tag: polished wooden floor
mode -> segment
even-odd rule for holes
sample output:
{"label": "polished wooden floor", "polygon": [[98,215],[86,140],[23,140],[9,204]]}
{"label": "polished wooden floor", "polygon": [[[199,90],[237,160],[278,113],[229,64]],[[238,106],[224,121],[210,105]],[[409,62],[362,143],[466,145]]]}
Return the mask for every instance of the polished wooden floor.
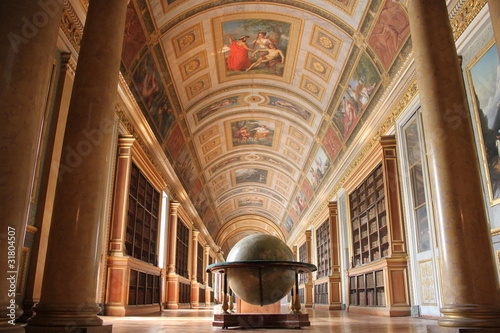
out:
{"label": "polished wooden floor", "polygon": [[[354,314],[343,311],[334,311],[307,309],[302,311],[309,314],[311,326],[302,328],[301,331],[308,332],[322,333],[326,332],[347,333],[406,333],[427,332],[427,327],[437,325],[437,320],[407,317],[401,318],[391,318]],[[212,326],[214,312],[220,313],[220,308],[210,308],[179,310],[167,310],[159,314],[136,317],[102,317],[104,324],[113,324],[113,333],[146,333],[169,332],[182,333],[228,331]],[[290,333],[297,330],[283,329],[241,329],[245,332],[270,332],[275,333],[286,332]],[[231,332],[239,329],[231,328]]]}

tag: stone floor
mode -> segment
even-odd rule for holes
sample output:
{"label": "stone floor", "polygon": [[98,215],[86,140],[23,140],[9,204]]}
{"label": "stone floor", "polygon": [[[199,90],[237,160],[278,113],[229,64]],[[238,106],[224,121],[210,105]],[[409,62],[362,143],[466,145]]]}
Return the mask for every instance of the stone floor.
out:
{"label": "stone floor", "polygon": [[[311,326],[302,328],[302,332],[326,333],[324,332],[349,333],[406,333],[427,332],[427,325],[436,326],[438,321],[430,319],[406,317],[402,318],[391,318],[354,314],[343,311],[332,311],[307,309],[302,311],[309,314]],[[212,332],[219,332],[230,331],[212,326],[214,312],[221,313],[219,308],[205,308],[204,309],[170,310],[154,315],[131,317],[102,317],[104,324],[113,324],[113,333],[142,333],[173,332],[177,333]],[[238,329],[232,328],[231,331],[258,332],[262,333],[267,332],[278,333],[285,332],[290,333],[297,330],[285,329]]]}

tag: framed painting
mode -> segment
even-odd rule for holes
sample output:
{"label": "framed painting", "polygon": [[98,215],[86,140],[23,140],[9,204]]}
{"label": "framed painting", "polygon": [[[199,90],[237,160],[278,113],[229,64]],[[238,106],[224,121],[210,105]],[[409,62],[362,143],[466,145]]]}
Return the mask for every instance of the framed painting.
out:
{"label": "framed painting", "polygon": [[298,41],[300,41],[303,22],[299,19],[275,13],[263,12],[254,12],[252,18],[245,14],[224,15],[213,19],[212,23],[217,53],[217,65],[220,83],[243,76],[261,77],[265,78],[271,76],[275,79],[285,82],[291,82],[295,60],[288,57],[297,54],[298,46]]}
{"label": "framed painting", "polygon": [[496,45],[492,41],[488,45],[467,67],[467,72],[477,126],[477,134],[480,147],[489,197],[491,206],[500,203],[500,93],[500,66],[497,49]]}

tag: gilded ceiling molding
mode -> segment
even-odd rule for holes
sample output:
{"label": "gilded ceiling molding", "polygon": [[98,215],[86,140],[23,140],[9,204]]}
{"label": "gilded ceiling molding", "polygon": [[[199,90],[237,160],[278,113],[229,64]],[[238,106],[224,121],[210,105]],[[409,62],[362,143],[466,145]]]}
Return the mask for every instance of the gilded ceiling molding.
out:
{"label": "gilded ceiling molding", "polygon": [[[272,5],[274,4],[288,6],[306,11],[310,13],[318,16],[332,23],[341,29],[348,35],[352,35],[355,30],[348,24],[331,13],[318,7],[303,2],[292,0],[269,0],[265,2]],[[237,1],[231,0],[215,0],[211,1],[205,1],[201,4],[186,11],[179,15],[178,15],[161,27],[162,35],[188,18],[208,10],[227,5],[233,5],[238,4],[242,5],[245,3],[255,3],[255,0],[241,0]]]}
{"label": "gilded ceiling molding", "polygon": [[457,41],[458,39],[467,28],[482,9],[486,4],[488,0],[459,0],[459,1],[452,10],[450,14],[450,20],[453,31],[454,40]]}
{"label": "gilded ceiling molding", "polygon": [[499,236],[500,234],[500,228],[493,228],[495,229],[491,229],[491,235],[494,236]]}
{"label": "gilded ceiling molding", "polygon": [[68,0],[65,0],[64,3],[63,13],[60,27],[74,48],[78,52],[80,48],[80,44],[83,33],[83,26],[76,14],[72,6]]}

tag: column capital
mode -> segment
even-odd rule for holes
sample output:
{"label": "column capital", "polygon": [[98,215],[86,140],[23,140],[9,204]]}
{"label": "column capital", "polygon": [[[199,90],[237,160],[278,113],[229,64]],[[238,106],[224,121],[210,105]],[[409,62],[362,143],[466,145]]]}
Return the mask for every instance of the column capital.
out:
{"label": "column capital", "polygon": [[330,215],[337,215],[338,213],[338,205],[337,201],[332,201],[328,203],[328,207],[329,209]]}
{"label": "column capital", "polygon": [[305,233],[306,241],[311,241],[312,235],[312,230],[308,229],[304,231],[306,232]]}
{"label": "column capital", "polygon": [[169,203],[170,213],[172,215],[177,215],[178,211],[178,207],[180,206],[180,203],[176,201],[172,201]]}

